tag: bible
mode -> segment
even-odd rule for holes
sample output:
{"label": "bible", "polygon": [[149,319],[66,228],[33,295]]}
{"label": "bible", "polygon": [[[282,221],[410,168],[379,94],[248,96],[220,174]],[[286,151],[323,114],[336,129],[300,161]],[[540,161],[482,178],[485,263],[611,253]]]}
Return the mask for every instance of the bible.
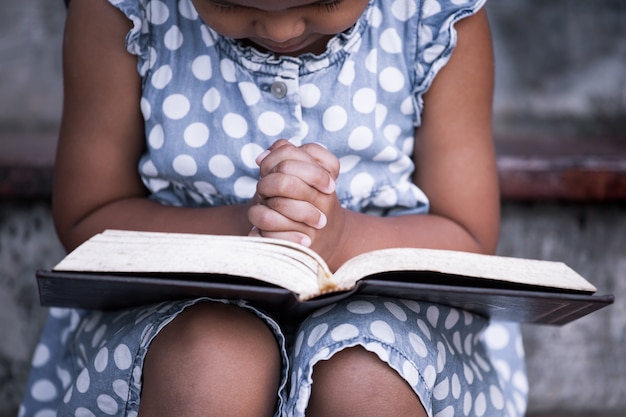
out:
{"label": "bible", "polygon": [[48,306],[105,309],[129,308],[174,299],[202,297],[243,300],[267,312],[279,321],[296,321],[318,308],[354,294],[401,298],[445,304],[495,319],[521,322],[562,325],[613,303],[613,295],[595,295],[597,289],[587,280],[563,263],[559,262],[477,254],[456,251],[412,248],[394,248],[377,250],[354,257],[332,273],[322,258],[311,249],[288,241],[258,237],[220,236],[200,234],[108,230],[94,236],[75,249],[50,270],[36,271],[41,305]]}

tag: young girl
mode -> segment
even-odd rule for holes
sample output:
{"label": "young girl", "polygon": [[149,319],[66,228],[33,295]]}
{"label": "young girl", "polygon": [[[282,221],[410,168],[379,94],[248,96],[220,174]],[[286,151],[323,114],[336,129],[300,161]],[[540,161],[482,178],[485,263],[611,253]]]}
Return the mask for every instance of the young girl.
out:
{"label": "young girl", "polygon": [[[414,246],[491,253],[496,249],[499,218],[498,188],[491,129],[493,67],[489,28],[480,0],[73,0],[69,6],[64,46],[65,101],[56,166],[53,206],[59,237],[68,250],[106,228],[265,236],[291,240],[312,247],[335,268],[357,254],[383,247]],[[527,392],[518,328],[441,305],[372,297],[354,297],[311,314],[297,329],[283,328],[270,317],[242,301],[198,299],[175,301],[120,311],[86,311],[53,309],[34,357],[34,365],[21,410],[21,416],[356,416],[522,416]]]}

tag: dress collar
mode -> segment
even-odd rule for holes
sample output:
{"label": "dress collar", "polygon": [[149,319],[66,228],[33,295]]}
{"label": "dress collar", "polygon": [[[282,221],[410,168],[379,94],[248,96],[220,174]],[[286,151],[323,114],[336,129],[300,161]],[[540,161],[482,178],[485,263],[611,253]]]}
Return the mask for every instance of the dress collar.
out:
{"label": "dress collar", "polygon": [[297,67],[301,76],[321,70],[344,61],[345,57],[358,50],[360,46],[363,33],[368,26],[368,22],[372,11],[374,0],[370,0],[365,10],[357,22],[349,29],[336,35],[329,40],[326,50],[320,54],[306,53],[296,57],[290,56],[277,56],[270,52],[261,51],[238,40],[221,36],[210,28],[208,28],[210,35],[215,40],[215,45],[233,61],[252,71],[256,71],[272,73],[277,72],[286,67],[291,68]]}

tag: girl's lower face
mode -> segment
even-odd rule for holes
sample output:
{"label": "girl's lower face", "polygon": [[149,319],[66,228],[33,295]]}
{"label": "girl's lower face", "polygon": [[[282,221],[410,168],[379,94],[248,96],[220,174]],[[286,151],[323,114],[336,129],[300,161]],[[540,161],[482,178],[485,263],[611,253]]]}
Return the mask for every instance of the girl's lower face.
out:
{"label": "girl's lower face", "polygon": [[260,49],[280,55],[296,56],[308,52],[319,54],[325,50],[327,42],[331,37],[348,29],[355,24],[366,8],[370,0],[202,0],[191,0],[206,25],[225,37],[246,40]]}

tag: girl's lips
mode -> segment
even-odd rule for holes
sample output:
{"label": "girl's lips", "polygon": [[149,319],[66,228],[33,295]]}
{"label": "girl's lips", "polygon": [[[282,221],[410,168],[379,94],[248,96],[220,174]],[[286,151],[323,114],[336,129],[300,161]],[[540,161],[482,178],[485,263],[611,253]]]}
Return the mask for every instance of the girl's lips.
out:
{"label": "girl's lips", "polygon": [[276,53],[291,53],[296,52],[302,49],[307,42],[303,41],[290,45],[285,45],[279,44],[279,45],[264,43],[266,42],[259,42],[255,41],[256,44],[269,51]]}

